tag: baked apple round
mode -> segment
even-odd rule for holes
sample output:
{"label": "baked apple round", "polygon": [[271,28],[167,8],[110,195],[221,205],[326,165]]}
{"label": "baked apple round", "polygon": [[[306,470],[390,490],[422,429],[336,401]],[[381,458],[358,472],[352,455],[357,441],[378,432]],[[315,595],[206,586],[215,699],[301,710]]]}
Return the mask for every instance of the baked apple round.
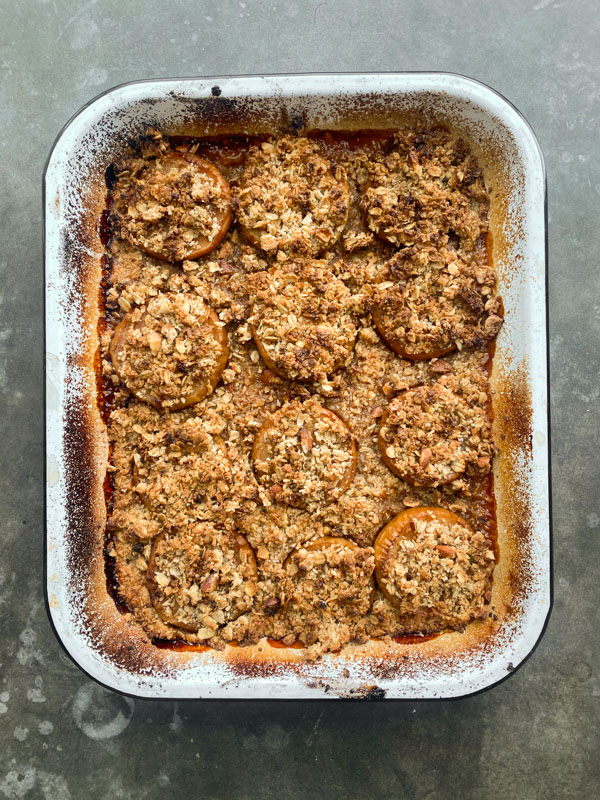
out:
{"label": "baked apple round", "polygon": [[374,559],[372,547],[362,548],[352,541],[339,537],[323,537],[295,550],[286,560],[284,568],[292,583],[292,594],[287,610],[287,617],[301,642],[309,646],[318,639],[327,640],[327,649],[337,650],[350,638],[346,626],[367,614],[372,601],[374,586],[373,581]]}
{"label": "baked apple round", "polygon": [[484,615],[495,559],[491,544],[483,533],[474,531],[464,519],[449,510],[436,507],[421,507],[403,510],[383,528],[374,543],[375,575],[380,591],[404,614],[443,617],[448,624],[462,624]]}
{"label": "baked apple round", "polygon": [[303,260],[287,262],[255,278],[256,291],[252,301],[251,331],[258,349],[266,365],[279,376],[293,380],[312,382],[328,379],[332,374],[350,361],[357,334],[357,317],[350,291],[322,261]]}
{"label": "baked apple round", "polygon": [[229,185],[219,170],[211,163],[188,151],[164,152],[153,159],[133,159],[120,166],[113,192],[113,203],[111,209],[111,219],[113,230],[154,257],[172,263],[198,258],[215,248],[225,237],[232,218],[232,200]]}
{"label": "baked apple round", "polygon": [[438,128],[428,131],[409,131],[396,134],[391,152],[382,154],[366,164],[369,175],[361,200],[361,205],[368,227],[381,238],[395,245],[433,244],[441,247],[457,238],[462,249],[470,251],[476,248],[480,237],[487,232],[487,215],[489,204],[482,173],[464,141],[455,138],[445,129]]}
{"label": "baked apple round", "polygon": [[273,414],[261,427],[256,436],[253,447],[253,462],[256,479],[265,492],[269,501],[285,503],[295,507],[305,507],[311,504],[329,504],[341,496],[351,484],[356,470],[356,444],[351,431],[340,417],[313,399],[302,402],[298,400],[289,402]]}
{"label": "baked apple round", "polygon": [[392,472],[412,486],[432,487],[450,484],[470,467],[480,474],[488,474],[495,450],[491,437],[491,425],[485,408],[470,405],[457,395],[441,384],[421,386],[405,391],[392,400],[381,418],[378,441],[380,452],[385,463]]}
{"label": "baked apple round", "polygon": [[319,151],[318,143],[305,138],[283,137],[277,141],[266,141],[250,149],[245,170],[235,195],[237,207],[237,217],[246,239],[269,255],[276,255],[279,251],[292,255],[316,256],[333,245],[340,236],[347,222],[350,205],[350,193],[344,170],[341,166],[334,167]]}
{"label": "baked apple round", "polygon": [[456,349],[482,345],[497,334],[502,321],[493,291],[495,280],[495,271],[479,261],[466,263],[453,249],[416,246],[401,249],[384,265],[388,279],[375,287],[373,310],[373,322],[380,336],[390,348],[404,358],[414,361],[428,360],[443,356]]}
{"label": "baked apple round", "polygon": [[224,325],[199,296],[187,293],[160,294],[149,300],[146,306],[129,311],[115,329],[110,344],[111,359],[117,376],[137,398],[159,409],[176,410],[199,402],[214,390],[226,365],[229,354],[228,339]]}
{"label": "baked apple round", "polygon": [[196,523],[160,535],[153,542],[147,572],[147,585],[155,610],[164,622],[182,629],[196,632],[200,640],[211,639],[221,627],[244,613],[252,606],[258,574],[253,550],[241,533],[221,530],[208,523]]}

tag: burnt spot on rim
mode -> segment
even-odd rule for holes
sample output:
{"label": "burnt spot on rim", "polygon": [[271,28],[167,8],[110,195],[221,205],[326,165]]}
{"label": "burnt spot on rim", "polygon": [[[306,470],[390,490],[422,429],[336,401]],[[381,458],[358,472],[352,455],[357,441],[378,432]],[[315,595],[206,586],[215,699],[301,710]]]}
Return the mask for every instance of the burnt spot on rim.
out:
{"label": "burnt spot on rim", "polygon": [[510,440],[511,447],[515,450],[531,453],[533,440],[531,393],[528,384],[527,375],[522,367],[514,372],[506,383],[506,391],[501,400],[502,407],[499,413],[502,414],[503,428],[507,431],[505,441]]}
{"label": "burnt spot on rim", "polygon": [[291,132],[297,134],[305,128],[306,124],[305,116],[302,112],[298,112],[292,114],[289,121],[289,127]]}
{"label": "burnt spot on rim", "polygon": [[346,699],[357,701],[362,701],[373,702],[385,700],[386,696],[386,690],[377,686],[373,686],[369,687],[361,687],[356,690],[350,690]]}

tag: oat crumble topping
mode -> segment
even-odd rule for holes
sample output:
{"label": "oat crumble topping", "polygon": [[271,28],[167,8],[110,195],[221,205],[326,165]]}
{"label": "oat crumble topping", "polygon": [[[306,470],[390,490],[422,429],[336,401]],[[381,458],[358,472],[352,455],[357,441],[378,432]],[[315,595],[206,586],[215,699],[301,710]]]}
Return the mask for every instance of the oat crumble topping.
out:
{"label": "oat crumble topping", "polygon": [[170,293],[153,296],[146,305],[128,312],[115,329],[110,346],[110,354],[114,368],[118,376],[134,395],[156,407],[177,410],[200,401],[214,389],[226,365],[228,354],[227,334],[222,323],[211,309],[196,294]]}
{"label": "oat crumble topping", "polygon": [[499,298],[493,295],[495,271],[479,259],[462,260],[452,248],[437,249],[430,246],[412,246],[397,251],[385,265],[384,280],[377,285],[373,309],[373,320],[380,336],[399,355],[412,360],[423,360],[443,356],[457,348],[480,346],[496,336],[502,323]]}
{"label": "oat crumble topping", "polygon": [[416,616],[429,613],[446,620],[449,625],[458,627],[485,614],[485,603],[495,559],[490,543],[482,533],[473,531],[458,515],[441,509],[422,508],[404,511],[384,528],[375,543],[376,577],[381,590],[403,615]]}
{"label": "oat crumble topping", "polygon": [[367,218],[369,228],[384,239],[396,245],[430,244],[446,246],[453,236],[458,237],[464,250],[472,250],[480,237],[487,233],[487,211],[489,203],[481,172],[465,143],[459,139],[455,139],[443,128],[426,132],[410,131],[396,134],[392,151],[368,164],[369,179],[361,201],[361,207]]}
{"label": "oat crumble topping", "polygon": [[[139,538],[151,538],[163,527],[180,526],[199,520],[214,520],[229,492],[232,476],[232,468],[225,443],[217,432],[222,424],[205,413],[200,416],[186,416],[172,413],[165,417],[144,404],[136,404],[114,410],[111,419],[111,434],[113,442],[113,463],[116,469],[115,478],[113,525],[135,531]],[[144,533],[144,526],[148,527],[149,533]]]}
{"label": "oat crumble topping", "polygon": [[[334,135],[241,140],[236,144],[167,138],[152,130],[113,170],[104,323],[100,351],[110,448],[107,544],[119,596],[150,638],[223,648],[231,641],[245,646],[270,636],[288,647],[300,641],[309,660],[372,637],[460,628],[489,609],[493,565],[494,512],[488,477],[496,450],[491,435],[488,346],[502,325],[502,308],[486,246],[488,201],[481,173],[466,145],[440,129],[338,139]],[[235,201],[227,207],[230,184]]]}
{"label": "oat crumble topping", "polygon": [[268,272],[255,274],[251,286],[252,314],[250,318],[251,330],[262,358],[270,369],[285,378],[309,381],[327,380],[334,372],[350,360],[357,333],[357,316],[360,311],[360,298],[354,298],[345,284],[328,269],[325,262],[311,261],[293,261],[275,267]]}

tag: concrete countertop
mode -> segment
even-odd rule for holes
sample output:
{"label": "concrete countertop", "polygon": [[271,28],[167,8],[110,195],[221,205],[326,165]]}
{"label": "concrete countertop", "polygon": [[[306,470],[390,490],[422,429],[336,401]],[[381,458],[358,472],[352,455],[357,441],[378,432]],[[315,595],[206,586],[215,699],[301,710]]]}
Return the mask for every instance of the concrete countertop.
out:
{"label": "concrete countertop", "polygon": [[[0,383],[2,434],[0,485],[3,512],[0,545],[0,798],[136,800],[170,797],[229,798],[503,798],[587,798],[600,794],[598,715],[600,688],[598,668],[597,571],[600,532],[599,435],[600,272],[598,268],[600,183],[600,17],[596,0],[432,0],[428,2],[315,0],[120,2],[116,0],[3,0],[0,33],[1,70],[0,253]],[[446,703],[226,702],[156,703],[126,699],[96,686],[65,657],[49,626],[43,599],[42,249],[41,172],[53,140],[70,115],[97,93],[126,81],[167,76],[346,70],[446,70],[465,74],[489,84],[510,99],[530,121],[545,152],[549,184],[550,307],[553,443],[555,605],[547,633],[532,658],[507,682],[479,696]]]}

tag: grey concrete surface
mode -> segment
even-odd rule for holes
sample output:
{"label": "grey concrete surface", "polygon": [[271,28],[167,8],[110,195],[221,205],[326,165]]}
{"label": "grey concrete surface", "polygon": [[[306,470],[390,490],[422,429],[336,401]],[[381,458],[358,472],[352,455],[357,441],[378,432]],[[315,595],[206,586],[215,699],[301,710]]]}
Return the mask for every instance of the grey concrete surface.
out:
{"label": "grey concrete surface", "polygon": [[[94,0],[0,0],[0,204],[1,210],[0,285],[1,497],[0,582],[0,798],[136,800],[170,797],[227,798],[506,798],[586,798],[600,795],[598,717],[600,691],[597,612],[600,521],[598,434],[600,328],[600,162],[600,20],[598,0],[431,0],[424,2],[366,0],[168,1]],[[503,93],[527,116],[539,136],[548,166],[554,501],[555,607],[547,633],[533,657],[509,680],[486,694],[450,703],[386,704],[229,702],[164,703],[129,701],[95,686],[64,656],[49,627],[42,595],[42,307],[41,172],[53,139],[68,117],[92,96],[120,82],[141,78],[229,73],[402,69],[455,71],[480,79]]]}

